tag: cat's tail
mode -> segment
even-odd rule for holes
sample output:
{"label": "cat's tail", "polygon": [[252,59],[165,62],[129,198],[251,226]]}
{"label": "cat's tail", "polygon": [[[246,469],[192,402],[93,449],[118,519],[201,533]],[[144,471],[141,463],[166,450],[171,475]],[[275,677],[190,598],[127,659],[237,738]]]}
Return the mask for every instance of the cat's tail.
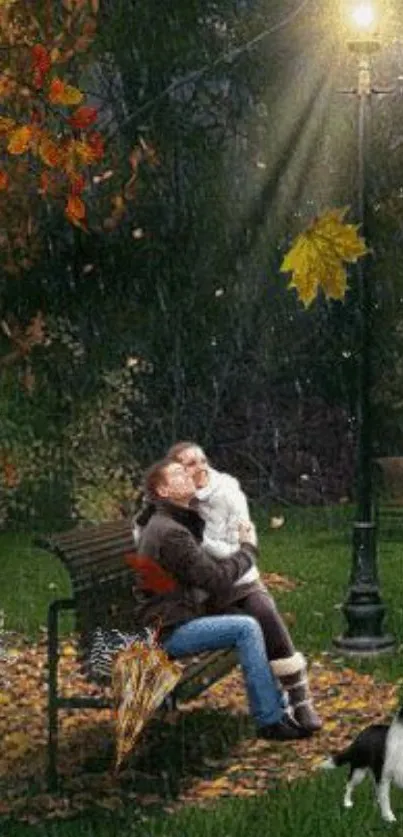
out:
{"label": "cat's tail", "polygon": [[335,769],[347,763],[350,761],[351,747],[349,747],[344,750],[333,754],[325,759],[319,763],[318,768],[326,770]]}

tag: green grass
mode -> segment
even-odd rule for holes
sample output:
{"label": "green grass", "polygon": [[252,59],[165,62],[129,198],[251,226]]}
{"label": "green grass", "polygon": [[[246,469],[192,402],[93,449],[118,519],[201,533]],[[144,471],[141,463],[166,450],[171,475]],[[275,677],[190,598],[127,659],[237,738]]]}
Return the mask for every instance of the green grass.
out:
{"label": "green grass", "polygon": [[356,804],[353,810],[344,810],[341,805],[343,782],[343,774],[321,774],[310,780],[303,780],[248,800],[226,799],[207,809],[191,806],[173,815],[126,812],[124,816],[106,814],[95,819],[77,819],[69,822],[49,824],[41,826],[8,825],[3,837],[261,837],[266,834],[278,837],[327,837],[374,837],[378,835],[388,833],[401,837],[403,833],[403,799],[398,790],[392,789],[392,805],[399,822],[391,826],[382,822],[374,802],[372,788],[368,782],[356,790]]}
{"label": "green grass", "polygon": [[[171,814],[130,805],[123,814],[105,812],[68,821],[49,822],[39,826],[0,822],[0,837],[135,837],[242,837],[257,837],[263,834],[336,837],[358,834],[372,837],[386,831],[403,836],[403,794],[393,790],[393,806],[400,824],[385,827],[374,804],[371,785],[366,783],[355,791],[358,803],[352,811],[344,811],[341,806],[344,771],[334,773],[318,774],[309,779],[275,787],[261,797],[244,800],[230,798],[218,801],[206,810],[193,807]],[[292,631],[295,644],[311,657],[328,650],[337,658],[331,641],[345,628],[340,606],[345,597],[352,556],[351,542],[353,511],[349,506],[325,509],[286,509],[286,526],[279,531],[268,530],[266,515],[258,514],[261,545],[261,569],[287,575],[303,582],[294,592],[274,593],[281,610],[296,615]],[[45,623],[47,606],[53,598],[70,594],[68,579],[58,560],[33,547],[27,535],[0,535],[0,607],[6,613],[6,628],[34,636]],[[387,609],[387,626],[400,642],[403,635],[402,565],[403,553],[401,543],[380,541],[378,560],[382,593]],[[402,654],[391,656],[366,660],[340,658],[340,662],[371,673],[385,681],[403,678]],[[187,721],[185,745],[190,762],[192,748],[197,750],[196,742],[192,742],[192,724]],[[164,753],[160,764],[170,770],[169,754]],[[217,713],[217,731],[225,731],[226,725]],[[210,733],[206,739],[215,754]]]}
{"label": "green grass", "polygon": [[46,623],[48,604],[54,599],[70,594],[70,585],[67,572],[56,558],[33,545],[33,538],[23,533],[0,534],[0,610],[4,610],[6,631],[17,631],[33,638]]}
{"label": "green grass", "polygon": [[[286,524],[281,530],[271,531],[262,524],[261,531],[262,567],[266,570],[285,574],[304,582],[293,594],[276,592],[275,596],[281,610],[294,612],[296,618],[292,633],[295,643],[307,653],[314,654],[320,651],[336,651],[332,646],[332,640],[345,630],[346,626],[341,608],[346,596],[352,561],[352,529],[354,510],[350,507],[325,509],[289,509]],[[378,566],[382,597],[386,608],[385,630],[389,631],[397,638],[399,647],[403,635],[403,600],[401,584],[403,577],[403,546],[401,542],[378,538]],[[398,653],[373,659],[350,658],[349,664],[361,671],[367,671],[384,679],[396,680],[403,677],[403,656]]]}

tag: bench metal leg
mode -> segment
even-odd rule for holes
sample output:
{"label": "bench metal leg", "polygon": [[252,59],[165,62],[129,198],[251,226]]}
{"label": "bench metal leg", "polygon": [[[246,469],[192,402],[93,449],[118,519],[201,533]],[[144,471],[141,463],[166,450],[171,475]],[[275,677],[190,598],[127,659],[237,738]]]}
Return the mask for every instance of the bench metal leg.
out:
{"label": "bench metal leg", "polygon": [[49,607],[48,614],[48,735],[47,758],[47,784],[50,791],[57,791],[58,783],[57,763],[58,757],[58,689],[57,677],[58,661],[58,611],[53,602]]}

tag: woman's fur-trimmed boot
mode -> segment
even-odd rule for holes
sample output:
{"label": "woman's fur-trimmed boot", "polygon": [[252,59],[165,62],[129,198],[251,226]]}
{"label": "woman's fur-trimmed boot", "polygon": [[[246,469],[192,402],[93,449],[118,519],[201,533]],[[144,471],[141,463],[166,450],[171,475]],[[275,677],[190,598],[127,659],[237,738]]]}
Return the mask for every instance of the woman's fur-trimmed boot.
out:
{"label": "woman's fur-trimmed boot", "polygon": [[280,682],[282,687],[288,692],[289,704],[295,719],[302,727],[313,732],[320,730],[322,726],[322,722],[314,709],[309,690],[306,661],[303,655],[299,652],[296,652],[291,656],[275,660],[271,660],[271,667],[274,674]]}

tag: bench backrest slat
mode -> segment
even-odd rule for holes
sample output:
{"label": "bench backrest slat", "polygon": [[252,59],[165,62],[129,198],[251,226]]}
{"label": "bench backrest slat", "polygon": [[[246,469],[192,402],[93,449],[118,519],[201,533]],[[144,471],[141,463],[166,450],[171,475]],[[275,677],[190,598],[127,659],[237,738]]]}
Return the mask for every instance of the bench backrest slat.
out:
{"label": "bench backrest slat", "polygon": [[134,632],[138,629],[135,622],[135,609],[141,594],[134,590],[136,579],[135,572],[125,564],[125,555],[134,551],[135,547],[130,523],[126,520],[110,523],[96,524],[40,539],[38,543],[58,556],[66,568],[69,574],[76,603],[76,628],[78,632],[81,654],[86,657],[91,644],[93,631],[98,627],[109,628],[117,628],[123,631]]}
{"label": "bench backrest slat", "polygon": [[40,540],[41,545],[57,554],[69,573],[74,589],[77,582],[81,588],[87,583],[91,586],[96,578],[107,577],[111,574],[119,574],[119,566],[123,575],[127,575],[127,568],[124,561],[124,556],[134,550],[134,544],[131,527],[126,520],[118,523],[96,525]]}

